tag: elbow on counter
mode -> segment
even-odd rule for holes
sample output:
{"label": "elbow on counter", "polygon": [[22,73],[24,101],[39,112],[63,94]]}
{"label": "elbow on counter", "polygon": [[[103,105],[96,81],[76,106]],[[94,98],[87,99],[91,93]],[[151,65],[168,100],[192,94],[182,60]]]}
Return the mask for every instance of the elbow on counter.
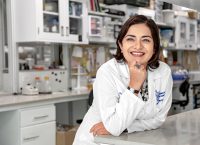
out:
{"label": "elbow on counter", "polygon": [[111,125],[107,124],[109,123],[105,124],[104,125],[106,129],[111,135],[116,136],[120,136],[121,134],[125,129],[120,125],[122,123],[117,122],[119,123],[116,123]]}
{"label": "elbow on counter", "polygon": [[118,132],[120,131],[111,133],[113,136],[120,136],[123,131]]}
{"label": "elbow on counter", "polygon": [[123,131],[109,131],[111,135],[116,136],[120,136]]}
{"label": "elbow on counter", "polygon": [[[164,123],[166,119],[167,118],[164,118],[160,120],[156,123],[154,125],[152,128],[152,129],[156,129],[162,126]],[[150,128],[149,130],[151,130]]]}

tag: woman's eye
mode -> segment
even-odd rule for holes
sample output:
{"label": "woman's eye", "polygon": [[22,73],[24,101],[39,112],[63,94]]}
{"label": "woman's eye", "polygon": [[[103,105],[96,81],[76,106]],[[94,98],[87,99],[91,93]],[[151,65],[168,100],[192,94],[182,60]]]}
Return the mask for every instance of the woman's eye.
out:
{"label": "woman's eye", "polygon": [[132,38],[127,38],[127,41],[134,41],[134,39]]}
{"label": "woman's eye", "polygon": [[148,39],[144,39],[141,41],[146,42],[152,42]]}

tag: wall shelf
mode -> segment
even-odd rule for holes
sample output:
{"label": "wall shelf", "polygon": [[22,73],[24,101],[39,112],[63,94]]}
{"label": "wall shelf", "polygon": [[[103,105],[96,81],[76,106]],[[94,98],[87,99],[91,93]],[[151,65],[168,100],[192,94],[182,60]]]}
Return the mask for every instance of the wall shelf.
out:
{"label": "wall shelf", "polygon": [[124,17],[123,16],[119,16],[105,13],[93,11],[88,11],[88,14],[91,15],[101,16],[106,17],[110,17],[114,18],[123,19]]}
{"label": "wall shelf", "polygon": [[175,26],[173,25],[169,25],[165,23],[161,22],[157,22],[155,23],[159,26],[157,27],[164,28],[175,28]]}

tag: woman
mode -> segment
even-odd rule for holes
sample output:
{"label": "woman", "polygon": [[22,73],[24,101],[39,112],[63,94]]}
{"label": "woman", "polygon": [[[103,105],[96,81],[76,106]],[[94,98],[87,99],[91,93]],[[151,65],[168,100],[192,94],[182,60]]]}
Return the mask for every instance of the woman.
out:
{"label": "woman", "polygon": [[114,58],[102,65],[97,72],[96,79],[93,86],[94,101],[84,118],[83,122],[77,132],[73,145],[95,145],[94,140],[94,135],[105,135],[110,134],[118,137],[125,129],[129,133],[137,131],[141,131],[155,129],[162,125],[166,118],[168,112],[171,106],[172,98],[172,83],[173,85],[170,69],[168,65],[159,61],[160,43],[158,29],[154,21],[142,15],[138,15],[128,19],[122,27],[116,42],[117,44],[117,52]]}

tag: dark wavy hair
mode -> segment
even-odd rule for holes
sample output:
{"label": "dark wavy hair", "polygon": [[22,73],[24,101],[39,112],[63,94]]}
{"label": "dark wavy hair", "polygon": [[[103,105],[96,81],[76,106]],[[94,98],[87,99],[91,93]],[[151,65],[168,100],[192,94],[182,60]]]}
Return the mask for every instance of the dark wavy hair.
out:
{"label": "dark wavy hair", "polygon": [[121,51],[119,44],[119,43],[122,44],[122,41],[131,26],[137,24],[146,24],[146,26],[150,29],[152,37],[153,37],[154,47],[154,53],[150,60],[148,62],[148,68],[155,69],[159,67],[159,60],[160,48],[160,44],[159,33],[158,28],[155,22],[151,19],[150,19],[143,15],[136,15],[131,17],[125,22],[120,31],[116,41],[117,47],[117,51],[115,55],[114,56],[116,60],[124,60],[125,62],[125,59],[122,52]]}

